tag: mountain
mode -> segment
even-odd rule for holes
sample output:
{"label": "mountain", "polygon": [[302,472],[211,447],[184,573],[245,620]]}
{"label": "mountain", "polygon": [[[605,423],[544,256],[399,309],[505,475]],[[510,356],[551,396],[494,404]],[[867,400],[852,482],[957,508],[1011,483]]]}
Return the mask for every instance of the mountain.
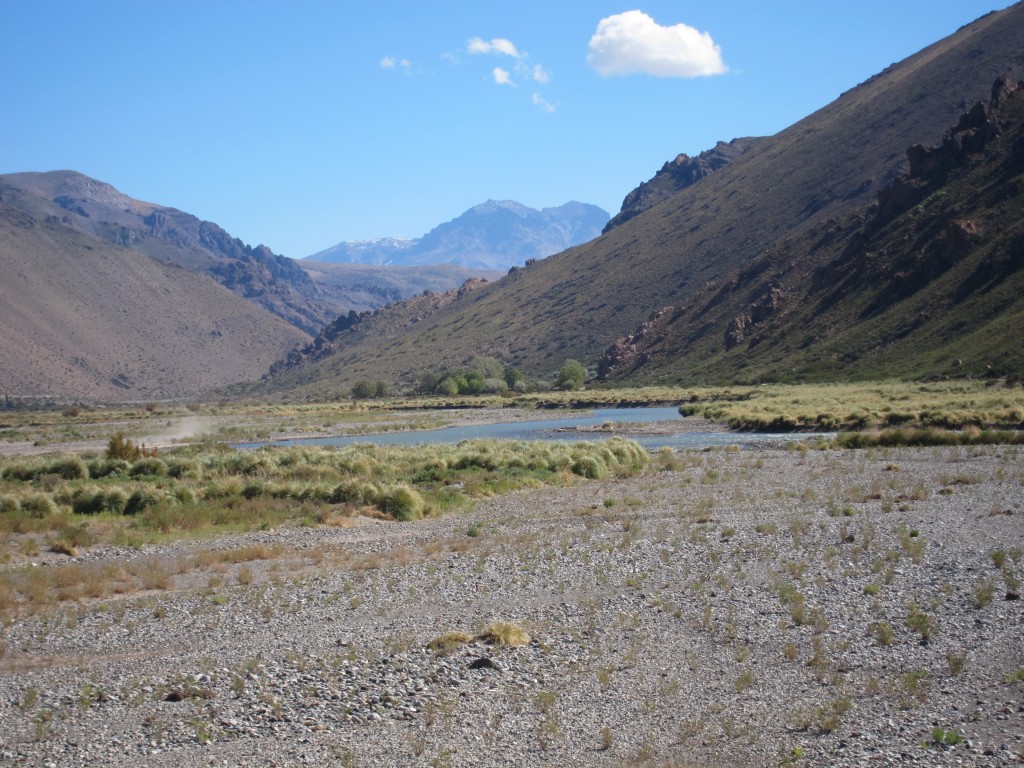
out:
{"label": "mountain", "polygon": [[311,277],[324,301],[343,309],[342,314],[353,311],[360,312],[375,310],[388,304],[412,298],[425,292],[440,293],[456,289],[470,279],[497,280],[504,272],[471,269],[453,264],[442,264],[419,266],[380,266],[358,263],[320,262],[304,259],[296,263]]}
{"label": "mountain", "polygon": [[380,238],[371,240],[343,242],[305,258],[304,260],[326,263],[344,263],[385,266],[403,263],[406,252],[418,243],[418,239],[408,238]]}
{"label": "mountain", "polygon": [[658,381],[684,377],[739,381],[848,378],[870,376],[959,376],[1020,378],[1024,373],[1024,351],[1019,343],[1024,326],[1024,82],[998,79],[987,108],[979,102],[956,122],[936,146],[913,145],[907,152],[909,169],[880,191],[877,204],[865,212],[832,219],[774,247],[746,267],[709,286],[684,305],[660,308],[633,334],[614,343],[599,363],[599,375],[609,380]]}
{"label": "mountain", "polygon": [[540,259],[595,238],[609,219],[608,213],[596,206],[575,202],[552,208],[537,210],[512,201],[489,200],[470,209],[454,220],[440,225],[419,239],[384,238],[370,241],[344,242],[306,258],[316,261],[408,266],[450,263],[473,269],[505,271],[514,266],[522,266],[531,259]]}
{"label": "mountain", "polygon": [[325,305],[315,284],[293,260],[275,254],[266,246],[251,247],[232,237],[219,226],[176,209],[136,200],[123,194],[110,185],[73,171],[0,175],[5,202],[35,218],[54,217],[68,227],[116,245],[143,253],[167,264],[206,273],[237,295],[279,316],[298,328],[313,335],[336,315],[338,307]]}
{"label": "mountain", "polygon": [[[1024,6],[1019,4],[983,17],[841,95],[835,101],[774,136],[762,138],[729,163],[594,240],[525,267],[454,302],[397,337],[378,341],[372,335],[303,371],[303,387],[344,387],[359,379],[384,379],[396,385],[413,381],[422,372],[458,365],[476,355],[492,355],[535,376],[550,375],[570,356],[594,366],[614,341],[635,333],[653,312],[669,307],[687,307],[700,301],[713,285],[720,291],[731,276],[752,267],[770,251],[785,252],[821,265],[835,254],[816,255],[814,234],[866,214],[883,188],[909,169],[905,151],[911,144],[938,145],[945,133],[976,101],[988,101],[994,79],[1005,73],[1017,80],[1024,72]],[[671,372],[677,381],[700,381],[701,358],[681,359]],[[723,340],[725,329],[692,313],[692,333]],[[274,387],[298,386],[286,376],[274,381]],[[847,375],[867,374],[868,369],[844,368]],[[781,359],[774,369],[780,372],[787,361]]]}
{"label": "mountain", "polygon": [[272,379],[291,373],[334,355],[349,346],[357,345],[368,335],[373,335],[376,339],[396,337],[409,328],[426,320],[453,302],[486,285],[486,280],[470,278],[459,288],[440,293],[427,291],[420,295],[374,310],[362,312],[351,311],[346,315],[339,316],[334,322],[324,328],[312,342],[290,352],[287,356],[274,364],[263,378]]}
{"label": "mountain", "polygon": [[643,182],[626,196],[619,212],[606,225],[602,233],[606,233],[680,191],[698,182],[732,162],[761,139],[755,137],[733,139],[729,142],[720,141],[714,148],[705,151],[692,158],[685,154],[679,154],[674,160],[666,162],[650,181]]}
{"label": "mountain", "polygon": [[8,201],[24,192],[0,184],[0,352],[0,396],[115,401],[184,397],[201,390],[258,377],[271,363],[310,337],[279,317],[243,299],[205,274],[164,263],[140,252],[112,244],[65,223],[59,215],[35,216]]}

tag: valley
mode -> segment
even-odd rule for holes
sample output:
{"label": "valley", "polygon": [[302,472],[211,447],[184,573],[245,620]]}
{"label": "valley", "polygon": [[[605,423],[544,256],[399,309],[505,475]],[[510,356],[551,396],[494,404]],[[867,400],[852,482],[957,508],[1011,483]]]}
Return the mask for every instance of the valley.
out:
{"label": "valley", "polygon": [[[0,766],[545,766],[1007,766],[1024,764],[1024,53],[1024,2],[976,18],[771,135],[736,134],[638,170],[616,214],[565,196],[543,163],[584,156],[575,185],[592,191],[617,158],[661,133],[639,114],[598,154],[584,148],[597,127],[548,90],[556,73],[509,39],[476,37],[423,63],[386,52],[332,69],[353,46],[347,18],[317,62],[317,110],[297,109],[305,77],[289,81],[289,94],[219,110],[245,78],[225,61],[203,67],[201,81],[217,82],[196,135],[179,125],[182,169],[222,120],[214,166],[258,123],[258,141],[244,146],[238,200],[219,209],[252,224],[247,182],[279,202],[270,219],[313,222],[291,242],[338,242],[297,260],[173,206],[146,202],[76,170],[0,174]],[[750,76],[726,65],[710,35],[682,24],[664,28],[639,9],[601,19],[587,49],[591,81],[602,83],[601,122],[632,112],[620,76],[645,72],[647,88],[667,77]],[[415,238],[337,239],[440,208],[409,193],[472,206]],[[245,39],[245,77],[268,60],[285,67],[287,38]],[[717,105],[693,80],[675,94],[694,130]],[[479,176],[503,190],[539,189],[557,205],[540,208],[477,192]],[[705,62],[636,58],[654,38],[663,53],[690,39]],[[432,101],[449,78],[474,95],[458,109]],[[533,109],[514,137],[498,138],[513,105]],[[170,114],[193,101],[154,79]],[[381,138],[390,151],[367,176],[363,156]],[[64,145],[97,140],[69,117]],[[248,13],[206,55],[225,51]],[[384,211],[367,222],[366,198]],[[362,102],[343,96],[366,82]]]}

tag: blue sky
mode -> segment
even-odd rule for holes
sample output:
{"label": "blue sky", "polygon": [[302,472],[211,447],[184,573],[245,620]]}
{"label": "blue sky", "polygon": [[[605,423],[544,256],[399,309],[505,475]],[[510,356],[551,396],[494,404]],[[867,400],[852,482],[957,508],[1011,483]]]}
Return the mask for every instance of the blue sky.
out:
{"label": "blue sky", "polygon": [[217,223],[239,238],[299,258],[341,241],[386,236],[418,236],[485,199],[512,199],[533,207],[555,206],[574,198],[616,212],[624,195],[679,152],[694,154],[736,136],[773,134],[831,101],[840,93],[989,11],[1007,6],[1006,0],[714,0],[462,2],[315,2],[100,0],[0,0],[0,172],[74,169],[105,181],[134,197],[176,207]]}

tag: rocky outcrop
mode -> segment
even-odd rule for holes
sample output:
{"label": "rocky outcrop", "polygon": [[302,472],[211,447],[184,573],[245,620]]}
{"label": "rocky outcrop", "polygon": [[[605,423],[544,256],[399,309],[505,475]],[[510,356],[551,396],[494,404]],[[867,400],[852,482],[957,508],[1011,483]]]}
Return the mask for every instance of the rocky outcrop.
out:
{"label": "rocky outcrop", "polygon": [[666,306],[652,313],[635,333],[617,340],[608,348],[598,362],[598,378],[603,379],[624,374],[641,366],[649,359],[649,348],[663,337],[666,325],[670,322],[675,312],[675,306]]}
{"label": "rocky outcrop", "polygon": [[626,222],[675,193],[696,183],[726,166],[761,140],[756,137],[745,137],[726,142],[721,141],[712,149],[701,152],[696,158],[681,153],[673,160],[665,163],[655,176],[640,185],[626,195],[619,213],[608,222],[603,231],[605,233]]}
{"label": "rocky outcrop", "polygon": [[994,82],[988,110],[980,101],[961,116],[957,124],[946,133],[941,143],[935,146],[913,145],[907,149],[908,173],[896,179],[879,193],[878,208],[873,224],[877,227],[914,206],[944,182],[952,171],[965,165],[971,157],[980,154],[990,142],[1000,135],[1001,111],[1009,96],[1024,85],[1024,81],[1016,82],[1004,75]]}
{"label": "rocky outcrop", "polygon": [[780,309],[785,292],[780,286],[773,286],[759,299],[751,303],[745,312],[732,319],[728,325],[725,334],[725,346],[727,350],[731,349],[749,338],[751,330]]}

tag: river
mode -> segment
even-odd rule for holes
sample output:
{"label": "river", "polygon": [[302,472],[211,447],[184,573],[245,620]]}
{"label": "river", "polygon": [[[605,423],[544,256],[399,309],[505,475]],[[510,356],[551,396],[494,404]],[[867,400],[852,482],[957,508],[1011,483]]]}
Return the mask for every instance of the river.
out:
{"label": "river", "polygon": [[[464,440],[485,439],[590,441],[607,439],[616,435],[614,431],[573,431],[579,428],[598,427],[607,423],[638,424],[682,420],[677,408],[673,407],[598,408],[583,415],[532,421],[505,422],[424,430],[321,438],[308,438],[239,444],[234,447],[245,449],[261,447],[266,445],[309,446],[344,446],[359,443],[390,445],[417,445],[435,443],[457,443]],[[739,444],[751,444],[767,441],[807,439],[807,433],[790,433],[774,434],[762,433],[710,432],[702,431],[667,434],[628,434],[624,435],[650,451],[665,447],[690,449]]]}

